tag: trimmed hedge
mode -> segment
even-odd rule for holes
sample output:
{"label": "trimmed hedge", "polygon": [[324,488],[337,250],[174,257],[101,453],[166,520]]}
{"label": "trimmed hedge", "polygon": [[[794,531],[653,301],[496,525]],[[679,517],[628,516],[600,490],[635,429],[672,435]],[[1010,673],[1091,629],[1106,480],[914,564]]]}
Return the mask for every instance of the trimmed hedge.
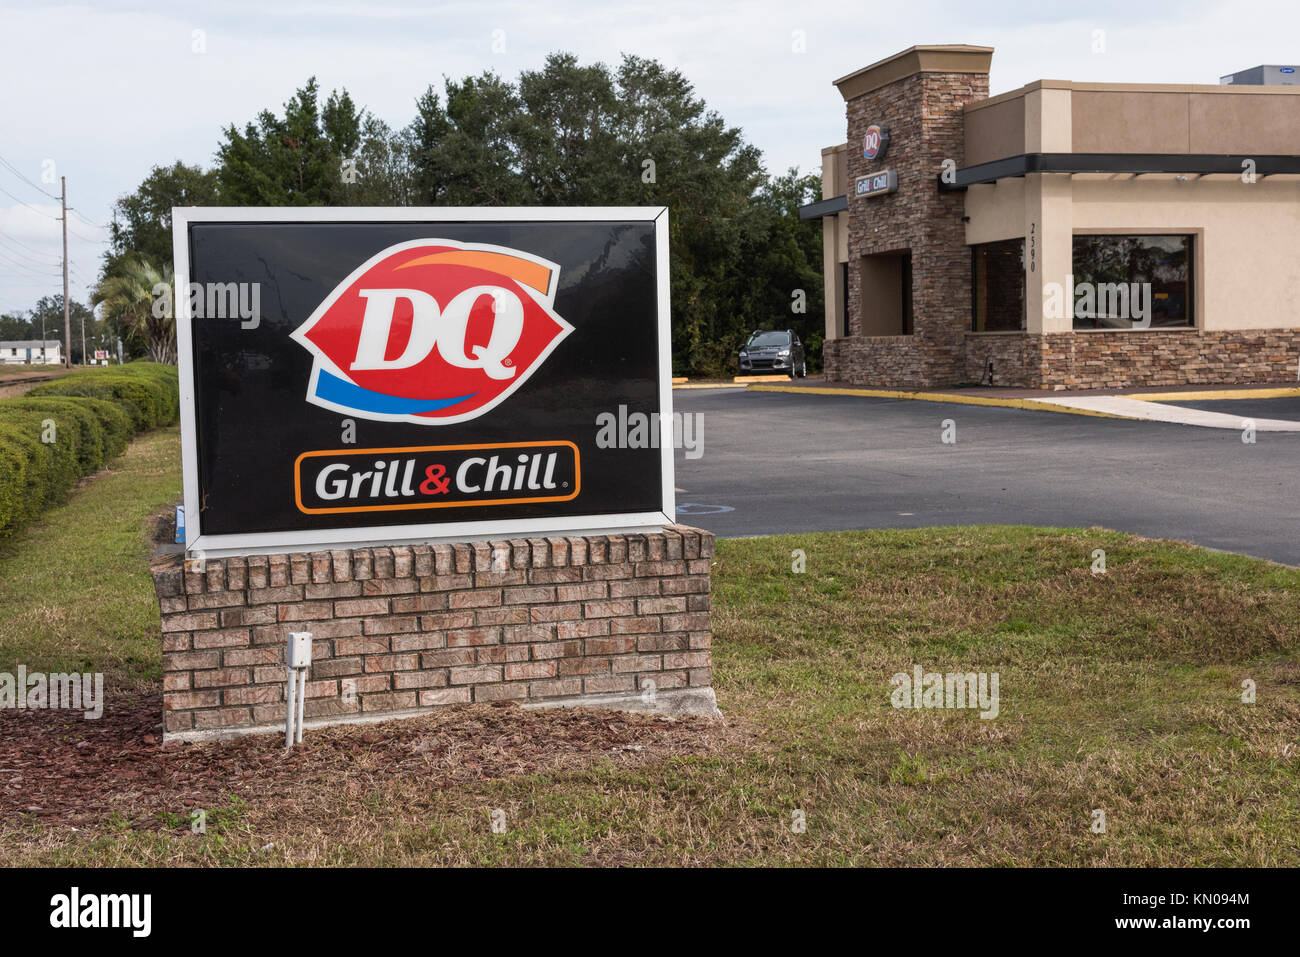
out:
{"label": "trimmed hedge", "polygon": [[139,362],[122,366],[77,371],[59,379],[36,386],[24,396],[0,400],[0,538],[4,538],[64,498],[81,477],[96,472],[124,450],[134,434],[155,427],[173,424],[179,417],[179,392],[176,368],[155,363]]}

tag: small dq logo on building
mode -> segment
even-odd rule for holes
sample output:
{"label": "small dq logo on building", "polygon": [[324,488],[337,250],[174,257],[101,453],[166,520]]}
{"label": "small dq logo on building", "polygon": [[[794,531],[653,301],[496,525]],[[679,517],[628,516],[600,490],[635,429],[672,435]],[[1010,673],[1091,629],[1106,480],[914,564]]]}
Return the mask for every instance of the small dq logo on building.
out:
{"label": "small dq logo on building", "polygon": [[573,328],[552,309],[560,269],[555,263],[510,248],[428,239],[394,245],[373,256],[338,285],[291,336],[315,356],[306,396],[309,403],[368,419],[438,425],[469,421],[495,407],[521,386]]}
{"label": "small dq logo on building", "polygon": [[866,129],[863,140],[863,155],[865,159],[873,160],[884,157],[888,147],[890,139],[889,127],[873,124]]}

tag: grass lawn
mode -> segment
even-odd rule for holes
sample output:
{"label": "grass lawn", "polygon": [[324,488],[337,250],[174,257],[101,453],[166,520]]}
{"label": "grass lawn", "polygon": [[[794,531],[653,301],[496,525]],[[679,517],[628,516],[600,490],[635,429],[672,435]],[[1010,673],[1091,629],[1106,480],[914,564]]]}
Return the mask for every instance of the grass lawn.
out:
{"label": "grass lawn", "polygon": [[43,366],[9,365],[0,365],[0,398],[15,397],[23,394],[34,385],[39,382],[60,377],[67,374],[68,370],[59,365]]}
{"label": "grass lawn", "polygon": [[[714,581],[714,681],[724,720],[683,719],[472,706],[387,725],[310,731],[304,746],[288,754],[272,735],[219,744],[119,748],[71,792],[85,795],[76,817],[22,812],[23,801],[39,808],[55,786],[27,769],[0,714],[0,796],[19,809],[0,816],[0,856],[8,864],[449,864],[1300,865],[1300,630],[1300,570],[1102,531],[995,527],[771,537],[720,542]],[[179,495],[178,438],[170,429],[144,437],[108,472],[0,549],[0,670],[100,670],[138,721],[157,729],[159,654],[157,609],[146,569],[146,525]],[[997,672],[1000,715],[989,721],[968,710],[895,710],[889,678],[918,664],[928,671]],[[94,752],[97,722],[63,717],[58,741]],[[208,812],[206,834],[190,834],[190,811]],[[1106,550],[1106,574],[1090,570],[1097,547]],[[1105,811],[1105,833],[1093,833],[1093,809]],[[792,572],[794,549],[806,553],[806,572]],[[1241,701],[1245,679],[1255,682],[1255,703]]]}

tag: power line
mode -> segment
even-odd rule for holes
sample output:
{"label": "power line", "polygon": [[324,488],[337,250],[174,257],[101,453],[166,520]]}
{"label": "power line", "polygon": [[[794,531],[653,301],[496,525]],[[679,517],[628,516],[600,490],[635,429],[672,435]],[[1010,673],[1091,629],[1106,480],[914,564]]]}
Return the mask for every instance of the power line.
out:
{"label": "power line", "polygon": [[[38,267],[46,269],[56,269],[61,268],[62,263],[43,263],[36,262],[28,264],[20,263],[18,265],[25,265],[29,268],[33,268]],[[9,258],[19,254],[7,249],[0,248],[0,255]],[[17,260],[10,260],[16,262]]]}
{"label": "power line", "polygon": [[[10,235],[0,232],[0,236],[11,242],[37,253],[41,253],[42,251],[23,242]],[[55,256],[53,258],[57,259],[59,257]]]}
{"label": "power line", "polygon": [[55,272],[45,272],[31,269],[13,261],[0,259],[0,265],[10,269],[16,269],[23,275],[36,278],[49,279],[53,279],[57,278],[62,274]]}
{"label": "power line", "polygon": [[[52,257],[53,262],[44,262],[17,249],[10,248],[8,245],[0,245],[0,250],[9,253],[9,254],[31,262],[35,265],[44,266],[58,266],[60,262],[57,257]],[[0,239],[5,238],[0,235]]]}
{"label": "power line", "polygon": [[96,244],[108,244],[111,240],[104,240],[94,239],[83,236],[74,230],[68,229],[72,234],[83,241]]}
{"label": "power line", "polygon": [[21,205],[39,214],[56,221],[60,220],[58,216],[53,216],[22,200],[18,197],[4,189],[0,187],[0,192],[13,199]]}
{"label": "power line", "polygon": [[[33,282],[25,281],[12,283],[12,285],[22,288],[46,288],[48,281],[37,281]],[[25,279],[30,278],[16,274],[0,273],[0,277],[7,279]]]}
{"label": "power line", "polygon": [[32,276],[57,276],[61,274],[60,272],[45,272],[17,261],[0,256],[0,263],[4,263],[12,268],[16,268]]}
{"label": "power line", "polygon": [[6,168],[14,175],[43,194],[52,199],[59,200],[59,196],[48,192],[21,173],[15,166],[2,156],[0,156],[0,165]]}
{"label": "power line", "polygon": [[94,228],[107,230],[108,227],[90,220],[73,207],[68,207],[69,211],[73,213],[86,224]]}

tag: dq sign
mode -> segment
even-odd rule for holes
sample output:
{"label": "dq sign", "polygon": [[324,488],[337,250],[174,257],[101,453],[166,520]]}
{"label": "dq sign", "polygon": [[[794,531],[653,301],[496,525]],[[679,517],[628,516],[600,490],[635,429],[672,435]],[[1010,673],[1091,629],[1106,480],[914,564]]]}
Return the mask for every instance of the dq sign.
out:
{"label": "dq sign", "polygon": [[890,140],[889,127],[873,124],[866,129],[863,140],[863,157],[869,160],[883,159],[887,151]]}
{"label": "dq sign", "polygon": [[600,416],[623,409],[671,417],[666,211],[659,209],[178,209],[173,211],[177,287],[231,290],[255,285],[261,315],[227,319],[191,314],[189,297],[177,297],[187,547],[210,555],[473,536],[541,535],[665,524],[674,520],[672,447],[614,448],[598,441]]}

